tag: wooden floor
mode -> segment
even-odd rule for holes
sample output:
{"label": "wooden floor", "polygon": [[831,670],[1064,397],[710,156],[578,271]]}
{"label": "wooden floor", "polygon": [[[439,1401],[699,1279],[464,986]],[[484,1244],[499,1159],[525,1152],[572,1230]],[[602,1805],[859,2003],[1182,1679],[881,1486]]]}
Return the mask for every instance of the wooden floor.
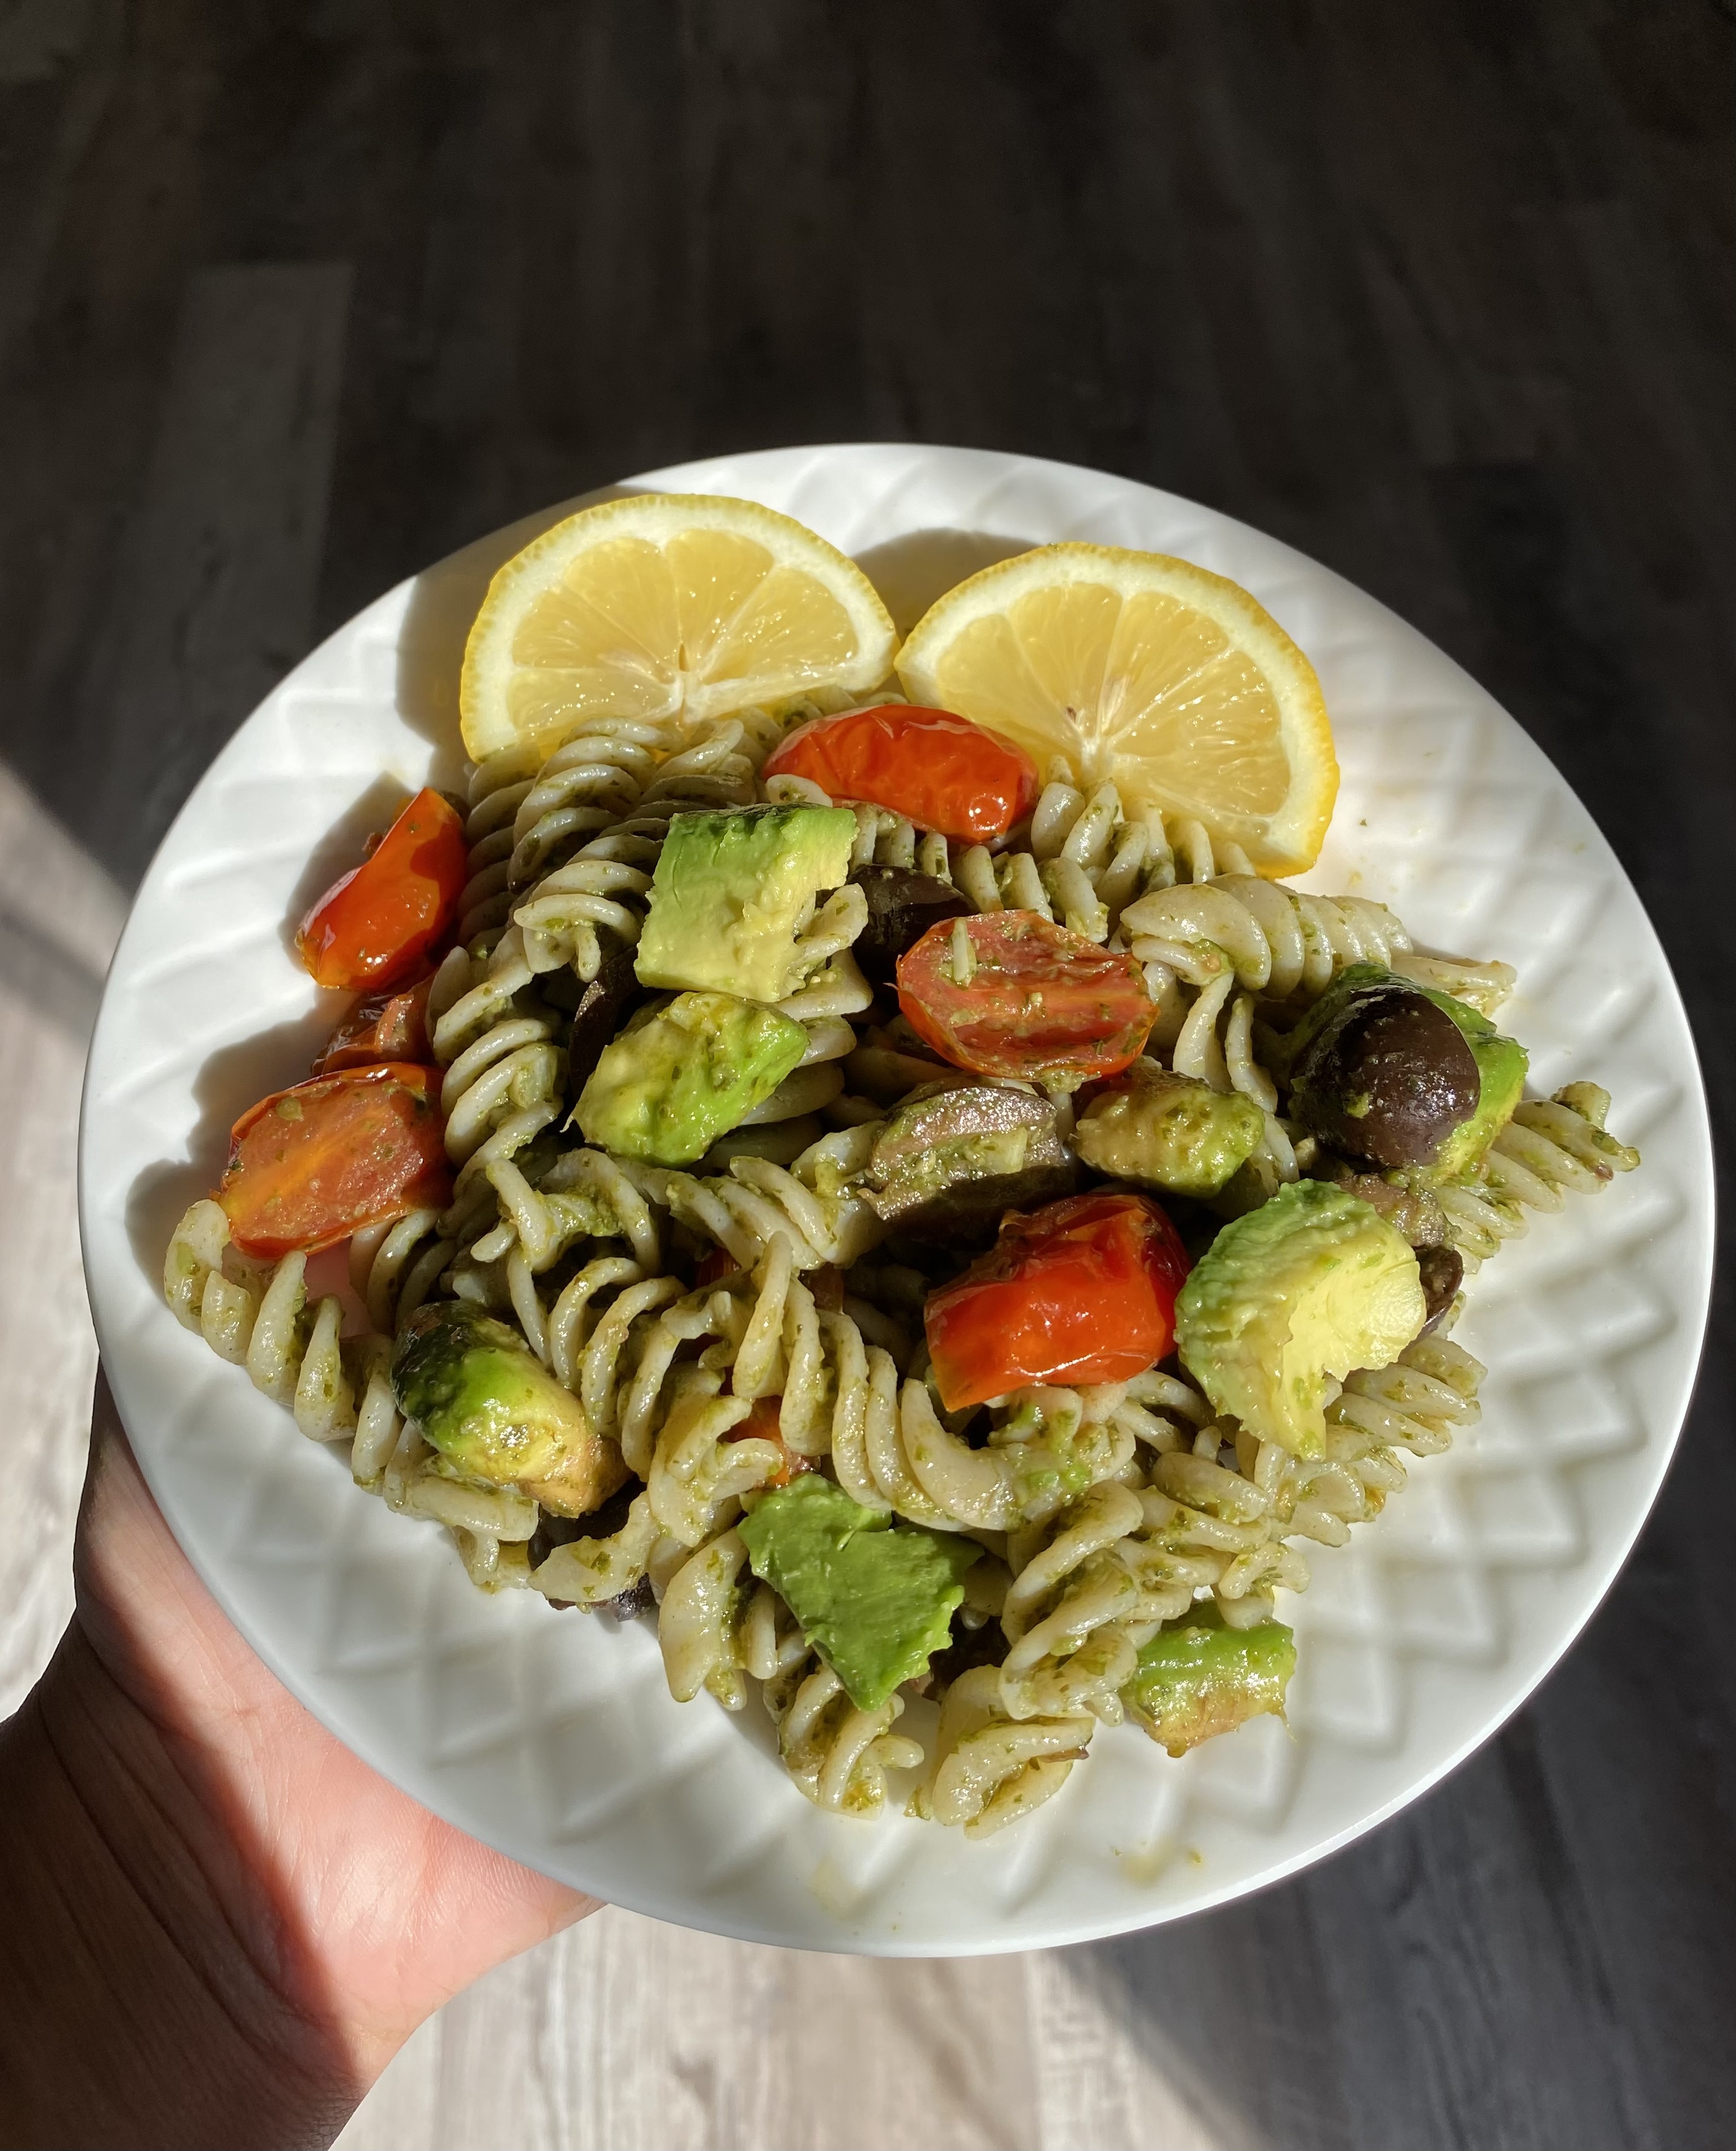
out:
{"label": "wooden floor", "polygon": [[[0,1335],[13,1466],[0,1482],[4,1703],[14,1702],[64,1617],[66,1536],[93,1353],[78,1286],[69,1180],[79,1056],[125,890],[215,747],[309,644],[391,583],[480,531],[629,470],[720,448],[830,438],[916,438],[1015,448],[1099,465],[1201,499],[1297,544],[1379,595],[1463,660],[1532,731],[1596,812],[1652,909],[1694,1012],[1730,1156],[1736,399],[1729,144],[1736,21],[1706,0],[0,0]],[[1736,2094],[1736,1668],[1728,1605],[1736,1484],[1728,1286],[1681,1460],[1628,1573],[1571,1658],[1508,1731],[1424,1803],[1323,1868],[1256,1900],[1143,1939],[1031,1958],[923,1966],[803,1961],[608,1914],[454,2002],[401,2056],[345,2137],[353,2146],[1395,2147],[1716,2147],[1730,2142]]]}

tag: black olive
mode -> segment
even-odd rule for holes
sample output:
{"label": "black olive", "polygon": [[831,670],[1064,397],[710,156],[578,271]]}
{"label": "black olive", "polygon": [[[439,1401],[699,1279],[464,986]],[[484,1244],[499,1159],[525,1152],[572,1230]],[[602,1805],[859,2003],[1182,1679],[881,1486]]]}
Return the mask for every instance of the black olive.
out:
{"label": "black olive", "polygon": [[1426,1334],[1440,1323],[1452,1304],[1462,1283],[1464,1266],[1462,1256],[1456,1248],[1439,1244],[1418,1250],[1419,1273],[1426,1299],[1426,1318],[1421,1334]]}
{"label": "black olive", "polygon": [[587,984],[574,1011],[569,1042],[568,1081],[575,1096],[594,1070],[603,1053],[618,1032],[626,1016],[642,992],[634,968],[634,949],[617,944],[608,950],[597,975]]}
{"label": "black olive", "polygon": [[[872,1151],[867,1171],[869,1202],[883,1220],[902,1235],[960,1248],[992,1241],[1007,1209],[1034,1207],[1073,1191],[1077,1170],[1057,1131],[1055,1109],[1047,1101],[1012,1087],[961,1081],[925,1086],[900,1104],[890,1116]],[[1012,1166],[1005,1140],[1023,1130],[1023,1141],[1012,1145],[1019,1161]]]}
{"label": "black olive", "polygon": [[971,905],[948,883],[912,870],[893,866],[868,865],[853,871],[850,880],[862,889],[868,903],[868,922],[854,945],[854,953],[865,975],[877,983],[890,984],[894,979],[896,963],[934,924],[946,919],[971,915]]}
{"label": "black olive", "polygon": [[642,1617],[651,1612],[655,1605],[654,1590],[648,1577],[642,1577],[632,1586],[610,1600],[601,1602],[593,1610],[608,1614],[621,1622]]}
{"label": "black olive", "polygon": [[[578,1519],[559,1516],[545,1510],[539,1511],[538,1526],[526,1549],[532,1570],[539,1566],[558,1546],[583,1538],[613,1536],[624,1526],[633,1498],[639,1490],[637,1482],[629,1480],[590,1514]],[[649,1608],[654,1601],[648,1581],[644,1579],[615,1597],[583,1610],[609,1612],[620,1620],[632,1619]],[[571,1610],[575,1602],[549,1599],[547,1602],[555,1610]]]}
{"label": "black olive", "polygon": [[1291,1073],[1290,1112],[1303,1126],[1345,1154],[1388,1169],[1429,1163],[1448,1133],[1476,1112],[1481,1093],[1481,1075],[1469,1045],[1452,1019],[1420,991],[1395,987],[1353,997],[1310,1042]]}
{"label": "black olive", "polygon": [[998,1620],[991,1617],[973,1627],[968,1627],[955,1614],[946,1645],[931,1657],[928,1666],[931,1685],[930,1692],[937,1701],[951,1684],[965,1673],[983,1664],[998,1664],[1007,1653],[1007,1638]]}
{"label": "black olive", "polygon": [[1325,1150],[1310,1169],[1310,1177],[1332,1182],[1372,1207],[1416,1249],[1443,1244],[1446,1238],[1446,1219],[1436,1196],[1426,1187],[1415,1188],[1403,1185],[1400,1180],[1365,1171]]}

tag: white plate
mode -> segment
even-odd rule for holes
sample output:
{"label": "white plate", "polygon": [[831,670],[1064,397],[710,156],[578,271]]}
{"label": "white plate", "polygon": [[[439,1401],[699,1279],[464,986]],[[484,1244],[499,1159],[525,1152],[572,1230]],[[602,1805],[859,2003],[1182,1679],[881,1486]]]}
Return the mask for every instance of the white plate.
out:
{"label": "white plate", "polygon": [[1177,1763],[1130,1728],[1103,1733],[1063,1792],[1032,1819],[981,1845],[898,1817],[872,1825],[821,1814],[782,1777],[762,1723],[669,1698],[652,1631],[473,1592],[437,1530],[396,1517],[169,1315],[158,1292],[162,1252],[175,1216],[220,1168],[228,1121],[257,1095],[300,1077],[330,1014],[289,953],[290,921],[351,858],[384,787],[457,776],[457,660],[487,574],[561,509],[485,541],[381,599],[298,666],[235,735],[184,809],[144,880],[111,972],[90,1058],[82,1136],[80,1211],[95,1324],[124,1416],[163,1511],[206,1581],[264,1659],[336,1734],[428,1807],[525,1862],[639,1911],[756,1941],[890,1954],[966,1953],[1070,1942],[1150,1925],[1225,1901],[1320,1859],[1435,1784],[1515,1710],[1585,1623],[1628,1552],[1664,1472],[1688,1400],[1711,1269],[1711,1158],[1703,1096],[1680,997],[1635,893],[1590,817],[1538,749],[1466,675],[1377,602],[1284,545],[1202,507],[1106,474],[985,452],[869,444],[749,454],[656,473],[634,484],[744,495],[790,513],[866,563],[906,615],[967,570],[1025,544],[1074,537],[1178,553],[1250,587],[1314,660],[1332,711],[1345,779],[1331,839],[1310,885],[1388,899],[1421,940],[1516,964],[1522,984],[1509,1014],[1542,1091],[1585,1076],[1614,1092],[1613,1127],[1644,1150],[1644,1167],[1506,1248],[1476,1281],[1461,1339],[1490,1364],[1484,1419],[1340,1551],[1315,1551],[1313,1590],[1292,1603],[1300,1655],[1288,1729],[1265,1718]]}

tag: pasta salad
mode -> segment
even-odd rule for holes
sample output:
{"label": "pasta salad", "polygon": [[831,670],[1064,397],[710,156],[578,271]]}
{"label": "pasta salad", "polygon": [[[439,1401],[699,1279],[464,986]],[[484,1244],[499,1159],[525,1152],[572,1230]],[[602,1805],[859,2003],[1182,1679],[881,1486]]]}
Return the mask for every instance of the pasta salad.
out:
{"label": "pasta salad", "polygon": [[1047,1801],[1107,1725],[1134,1724],[1173,1756],[1283,1705],[1296,1652],[1279,1594],[1307,1587],[1309,1546],[1339,1546],[1476,1415],[1481,1366],[1450,1335],[1476,1268],[1531,1221],[1636,1165],[1592,1083],[1528,1097],[1525,1048],[1500,1027],[1510,969],[1420,949],[1383,904],[1286,886],[1319,848],[1336,781],[1324,705],[1305,659],[1245,593],[1180,561],[1077,545],[1035,549],[946,595],[901,645],[865,578],[808,532],[744,505],[654,496],[572,518],[502,570],[472,632],[462,719],[474,760],[462,795],[424,789],[300,924],[296,952],[317,984],[348,999],[308,1077],[243,1113],[220,1185],[183,1217],[164,1262],[169,1306],[397,1513],[443,1530],[473,1583],[619,1620],[654,1619],[673,1698],[770,1710],[788,1774],[823,1809],[871,1817],[888,1804],[980,1837]]}

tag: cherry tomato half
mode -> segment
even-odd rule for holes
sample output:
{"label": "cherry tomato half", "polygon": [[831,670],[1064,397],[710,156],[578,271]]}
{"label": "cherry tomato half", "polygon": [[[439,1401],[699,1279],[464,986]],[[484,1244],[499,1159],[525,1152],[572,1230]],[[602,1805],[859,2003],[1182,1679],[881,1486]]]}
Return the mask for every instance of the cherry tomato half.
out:
{"label": "cherry tomato half", "polygon": [[1040,789],[1036,766],[1023,751],[962,716],[939,710],[896,703],[811,720],[789,735],[765,764],[765,777],[789,774],[808,778],[835,797],[867,801],[908,816],[919,828],[976,843],[1004,834],[1030,813]]}
{"label": "cherry tomato half", "polygon": [[334,1030],[311,1070],[315,1076],[388,1061],[428,1064],[432,1059],[426,1025],[426,1005],[431,976],[395,993],[371,996],[357,1002]]}
{"label": "cherry tomato half", "polygon": [[296,949],[305,968],[320,986],[353,990],[390,986],[410,974],[452,924],[466,878],[467,852],[462,818],[438,792],[424,788],[409,802],[370,857],[332,886],[306,915],[296,936]]}
{"label": "cherry tomato half", "polygon": [[955,1282],[929,1296],[924,1324],[936,1382],[948,1410],[972,1405],[1029,1384],[1077,1385],[1128,1380],[1165,1356],[1173,1344],[1174,1303],[1190,1264],[1168,1215],[1148,1197],[1103,1192],[1060,1200],[1033,1212],[1008,1214],[996,1246]]}
{"label": "cherry tomato half", "polygon": [[[936,924],[897,963],[900,1008],[919,1034],[949,1061],[975,1072],[1024,1079],[1103,1077],[1120,1071],[1138,1056],[1157,1014],[1139,964],[1131,954],[1113,953],[1031,911],[1007,911]],[[961,927],[969,942],[972,967],[961,984],[955,969],[956,930]]]}
{"label": "cherry tomato half", "polygon": [[442,1070],[409,1064],[389,1063],[319,1076],[260,1101],[234,1124],[230,1160],[217,1196],[230,1220],[232,1243],[243,1254],[262,1261],[331,1245],[366,1225],[381,1222],[419,1207],[447,1207],[452,1196],[439,1099]]}

